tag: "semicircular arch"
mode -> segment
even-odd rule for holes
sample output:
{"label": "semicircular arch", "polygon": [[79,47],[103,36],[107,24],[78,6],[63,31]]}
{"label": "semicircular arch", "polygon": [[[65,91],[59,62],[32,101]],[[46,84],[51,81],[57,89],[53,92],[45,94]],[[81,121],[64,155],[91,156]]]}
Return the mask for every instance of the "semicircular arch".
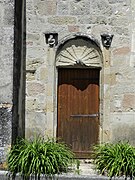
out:
{"label": "semicircular arch", "polygon": [[66,39],[60,43],[57,49],[56,56],[56,67],[92,67],[102,68],[102,53],[99,45],[97,41],[92,38],[85,36],[77,35],[75,35],[71,37]]}

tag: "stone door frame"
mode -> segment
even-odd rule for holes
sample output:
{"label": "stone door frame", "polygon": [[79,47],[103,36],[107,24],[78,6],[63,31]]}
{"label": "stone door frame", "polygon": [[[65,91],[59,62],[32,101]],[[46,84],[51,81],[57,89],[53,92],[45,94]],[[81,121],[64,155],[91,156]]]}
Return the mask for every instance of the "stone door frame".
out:
{"label": "stone door frame", "polygon": [[[58,77],[58,68],[62,68],[62,67],[66,68],[71,67],[69,68],[74,68],[74,64],[68,65],[63,65],[62,63],[58,63],[58,56],[65,44],[68,42],[69,42],[69,44],[72,39],[73,41],[78,38],[81,38],[87,41],[92,43],[97,49],[100,53],[100,59],[101,63],[94,65],[96,66],[89,64],[91,65],[87,64],[86,66],[82,66],[81,64],[78,64],[78,67],[85,68],[100,68],[100,78],[99,76],[100,82],[100,96],[99,94],[100,100],[100,105],[99,109],[100,113],[100,117],[99,121],[100,123],[99,132],[100,130],[99,141],[102,142],[103,142],[103,117],[104,107],[103,96],[104,98],[103,91],[103,83],[104,79],[103,74],[104,74],[103,61],[103,57],[101,49],[99,44],[97,40],[87,35],[81,34],[76,34],[65,38],[65,39],[60,42],[57,48],[57,51],[55,51],[55,48],[50,49],[49,57],[48,58],[51,56],[53,56],[54,62],[54,67],[52,67],[52,70],[54,70],[53,76],[53,80],[54,84],[52,86],[53,90],[52,88],[53,95],[52,93],[53,110],[52,108],[53,113],[49,114],[51,113],[47,112],[47,120],[50,131],[53,130],[52,135],[54,137],[56,137],[57,132],[57,95]],[[51,116],[51,120],[50,118]]]}

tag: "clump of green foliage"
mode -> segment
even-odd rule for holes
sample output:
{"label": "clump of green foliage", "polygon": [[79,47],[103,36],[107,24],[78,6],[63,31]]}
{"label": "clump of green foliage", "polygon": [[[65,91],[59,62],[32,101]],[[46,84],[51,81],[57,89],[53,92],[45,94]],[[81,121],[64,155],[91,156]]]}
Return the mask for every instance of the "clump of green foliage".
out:
{"label": "clump of green foliage", "polygon": [[126,179],[129,175],[131,179],[135,176],[135,148],[128,143],[126,142],[117,142],[119,143],[111,144],[104,144],[98,145],[94,147],[94,162],[98,171],[102,174],[106,174],[111,178],[114,176],[120,176],[124,175]]}
{"label": "clump of green foliage", "polygon": [[42,174],[46,176],[50,175],[49,176],[60,173],[65,172],[68,170],[68,166],[73,162],[74,156],[74,155],[68,147],[63,143],[58,143],[54,140],[50,139],[46,141],[44,139],[40,138],[35,138],[34,140],[30,140],[24,139],[18,140],[16,144],[14,145],[9,153],[8,158],[8,169],[10,173],[14,176],[18,173],[22,175],[26,180],[30,175],[34,175],[36,180],[36,178],[40,179],[40,175]]}

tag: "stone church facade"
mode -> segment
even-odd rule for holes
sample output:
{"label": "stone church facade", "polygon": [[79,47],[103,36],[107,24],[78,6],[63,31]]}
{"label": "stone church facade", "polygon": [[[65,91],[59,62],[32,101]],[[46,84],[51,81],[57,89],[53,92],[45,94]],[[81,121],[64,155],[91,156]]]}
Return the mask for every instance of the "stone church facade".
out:
{"label": "stone church facade", "polygon": [[[58,130],[58,117],[61,112],[59,109],[59,69],[80,69],[99,70],[98,85],[98,114],[96,118],[98,119],[98,142],[108,142],[112,141],[125,140],[129,141],[135,145],[135,51],[135,22],[134,18],[135,14],[135,4],[134,0],[45,0],[30,0],[19,2],[16,0],[0,0],[1,18],[0,33],[1,37],[0,46],[0,59],[1,63],[0,68],[0,155],[0,161],[4,161],[5,153],[10,145],[14,142],[17,136],[29,138],[35,134],[39,134],[43,136],[56,137]],[[83,116],[88,117],[85,113]]]}

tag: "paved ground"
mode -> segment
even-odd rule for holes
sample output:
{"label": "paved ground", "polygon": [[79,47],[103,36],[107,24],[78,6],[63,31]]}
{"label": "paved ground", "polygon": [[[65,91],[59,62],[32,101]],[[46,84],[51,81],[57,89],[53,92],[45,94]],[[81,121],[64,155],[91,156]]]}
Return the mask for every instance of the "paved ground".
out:
{"label": "paved ground", "polygon": [[[71,174],[67,174],[63,175],[65,174],[57,176],[56,176],[52,178],[47,178],[47,180],[78,180],[76,179],[81,180],[109,180],[109,178],[107,177],[102,176],[98,175],[94,175],[90,174],[84,175],[80,174],[82,175]],[[7,171],[0,171],[0,180],[9,180],[8,176],[7,175]],[[126,179],[121,177],[119,178],[112,178],[112,180],[124,180]],[[14,179],[17,180],[21,180],[23,179],[19,176],[18,176]],[[45,177],[41,177],[41,180],[46,180],[46,179]],[[34,180],[34,178],[30,178],[30,180]],[[130,180],[129,177],[128,180]],[[10,180],[12,179],[11,177]]]}
{"label": "paved ground", "polygon": [[[55,180],[81,180],[85,179],[83,180],[109,180],[109,178],[104,176],[98,175],[91,161],[87,160],[82,160],[80,164],[80,166],[79,171],[75,170],[74,169],[76,168],[73,168],[72,172],[56,176],[52,178],[47,178],[47,180],[52,180],[50,179]],[[7,175],[8,172],[6,171],[0,171],[0,180],[9,180],[8,176]],[[113,180],[115,179],[116,180],[124,180],[126,179],[121,177],[119,178],[113,178]],[[14,179],[17,180],[21,180],[23,179],[19,176],[18,176]],[[41,177],[41,180],[45,180],[46,179],[45,177]],[[34,180],[34,178],[30,178],[30,180]],[[10,180],[12,179],[11,177]],[[127,179],[129,180],[129,178]]]}

